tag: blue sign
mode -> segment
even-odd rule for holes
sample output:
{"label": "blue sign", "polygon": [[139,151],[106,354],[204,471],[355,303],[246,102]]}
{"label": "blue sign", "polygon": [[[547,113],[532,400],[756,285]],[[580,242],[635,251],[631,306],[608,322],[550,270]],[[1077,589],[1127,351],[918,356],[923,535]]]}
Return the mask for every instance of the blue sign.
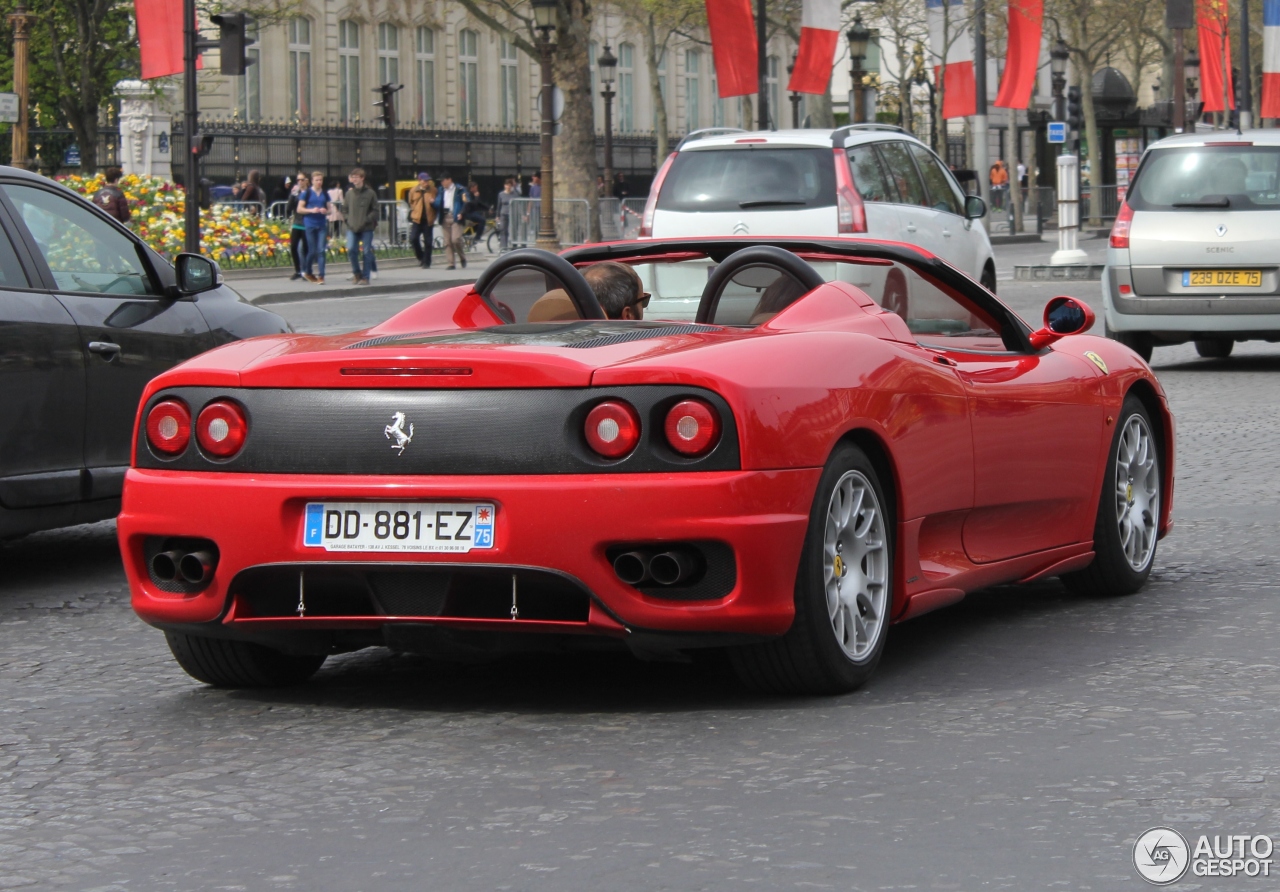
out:
{"label": "blue sign", "polygon": [[64,151],[62,167],[77,167],[81,166],[81,157],[78,145],[73,143]]}
{"label": "blue sign", "polygon": [[1066,122],[1048,122],[1047,142],[1052,143],[1065,143],[1067,140],[1067,126]]}

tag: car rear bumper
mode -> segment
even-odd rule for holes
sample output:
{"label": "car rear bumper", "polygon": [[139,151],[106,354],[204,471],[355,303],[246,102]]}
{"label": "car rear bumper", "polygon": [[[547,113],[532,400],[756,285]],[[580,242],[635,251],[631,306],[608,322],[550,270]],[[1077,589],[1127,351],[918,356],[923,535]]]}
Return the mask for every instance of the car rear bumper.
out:
{"label": "car rear bumper", "polygon": [[1154,296],[1122,295],[1118,292],[1119,284],[1128,282],[1127,269],[1108,266],[1103,276],[1102,283],[1105,319],[1108,330],[1120,332],[1234,333],[1255,335],[1280,334],[1280,295],[1166,295]]}
{"label": "car rear bumper", "polygon": [[[792,623],[794,583],[813,495],[821,469],[587,476],[375,477],[231,474],[130,469],[117,529],[135,611],[149,624],[173,628],[203,627],[217,635],[264,641],[283,631],[353,629],[376,630],[393,624],[431,625],[478,631],[527,631],[626,636],[631,629],[676,633],[781,634]],[[305,503],[323,501],[489,501],[495,504],[494,548],[460,554],[328,552],[301,544]],[[294,612],[291,605],[299,584],[333,588],[333,579],[358,580],[380,571],[412,575],[449,574],[460,581],[478,580],[490,601],[494,582],[519,574],[520,585],[582,592],[583,612],[570,620],[500,617],[468,605],[466,590],[456,592],[454,615],[387,614],[376,597],[371,609]],[[734,576],[722,596],[705,600],[623,583],[614,572],[609,553],[619,546],[699,542],[731,557]],[[164,591],[148,571],[147,548],[155,549],[156,536],[209,539],[217,546],[217,564],[207,588],[192,594]],[[280,586],[289,610],[264,611],[246,602],[250,589],[261,590],[265,578]]]}

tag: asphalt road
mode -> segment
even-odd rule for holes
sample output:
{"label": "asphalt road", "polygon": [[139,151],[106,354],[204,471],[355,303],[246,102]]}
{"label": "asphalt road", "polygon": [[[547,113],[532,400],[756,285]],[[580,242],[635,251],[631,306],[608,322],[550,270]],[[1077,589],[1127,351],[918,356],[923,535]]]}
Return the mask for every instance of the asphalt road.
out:
{"label": "asphalt road", "polygon": [[[1280,556],[1275,545],[1280,428],[1275,407],[1280,348],[1259,344],[1226,361],[1199,360],[1190,347],[1157,349],[1155,365],[1171,396],[1179,427],[1176,527],[1160,547],[1151,584],[1133,598],[1098,600],[1068,595],[1057,582],[983,591],[950,608],[893,628],[879,674],[862,692],[830,699],[777,699],[744,694],[713,654],[684,665],[643,663],[624,657],[529,658],[476,666],[440,664],[374,650],[332,659],[309,686],[289,691],[230,693],[200,687],[172,663],[161,636],[132,617],[110,523],[33,536],[3,546],[0,592],[0,888],[95,890],[696,890],[824,888],[842,890],[1132,890],[1148,888],[1134,873],[1130,848],[1142,830],[1165,823],[1186,834],[1280,833]],[[300,329],[331,330],[376,322],[405,301],[362,297],[281,306]],[[1056,288],[1001,281],[1001,291],[1030,319]],[[1188,878],[1177,889],[1274,889],[1275,880]],[[1096,302],[1096,282],[1068,291]]]}

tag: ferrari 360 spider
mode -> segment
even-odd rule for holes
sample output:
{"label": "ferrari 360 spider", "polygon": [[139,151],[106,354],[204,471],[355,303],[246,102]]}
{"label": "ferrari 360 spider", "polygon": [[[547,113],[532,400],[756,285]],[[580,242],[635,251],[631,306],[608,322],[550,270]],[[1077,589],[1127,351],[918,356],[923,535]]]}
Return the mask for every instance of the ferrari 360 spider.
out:
{"label": "ferrari 360 spider", "polygon": [[[286,333],[223,346],[158,376],[142,397],[118,530],[136,613],[165,633],[176,659],[194,678],[222,686],[276,685],[307,679],[328,655],[373,646],[450,658],[478,658],[524,649],[625,647],[644,658],[670,658],[697,647],[725,647],[743,682],[760,690],[846,692],[872,674],[893,624],[957,601],[976,588],[1057,576],[1070,588],[1104,595],[1141,589],[1171,518],[1175,427],[1161,386],[1138,355],[1114,341],[1087,335],[1093,312],[1072,298],[1053,298],[1035,331],[977,282],[918,247],[870,240],[715,238],[592,244],[560,254],[521,249],[498,258],[475,283],[431,295],[375,328],[334,338]],[[581,270],[603,260],[630,265],[648,293],[648,319],[608,319]]]}

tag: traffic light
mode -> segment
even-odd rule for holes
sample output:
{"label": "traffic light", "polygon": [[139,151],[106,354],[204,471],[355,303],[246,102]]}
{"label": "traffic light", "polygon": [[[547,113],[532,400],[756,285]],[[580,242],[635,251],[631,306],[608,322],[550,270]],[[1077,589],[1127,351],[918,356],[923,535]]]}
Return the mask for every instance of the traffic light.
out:
{"label": "traffic light", "polygon": [[375,102],[373,106],[382,108],[379,118],[387,127],[392,128],[396,126],[396,120],[394,94],[402,89],[404,85],[395,85],[386,83],[374,88],[374,92],[380,95],[380,100]]}
{"label": "traffic light", "polygon": [[1080,86],[1070,86],[1067,93],[1067,112],[1066,119],[1070,130],[1080,130],[1083,122],[1082,101],[1082,94]]}
{"label": "traffic light", "polygon": [[241,76],[245,74],[247,66],[254,61],[246,57],[246,47],[255,42],[248,39],[248,29],[252,21],[244,12],[218,14],[211,16],[211,21],[219,26],[220,74],[232,76]]}
{"label": "traffic light", "polygon": [[210,152],[215,138],[214,135],[196,132],[191,138],[189,143],[191,153],[198,158],[205,156]]}

